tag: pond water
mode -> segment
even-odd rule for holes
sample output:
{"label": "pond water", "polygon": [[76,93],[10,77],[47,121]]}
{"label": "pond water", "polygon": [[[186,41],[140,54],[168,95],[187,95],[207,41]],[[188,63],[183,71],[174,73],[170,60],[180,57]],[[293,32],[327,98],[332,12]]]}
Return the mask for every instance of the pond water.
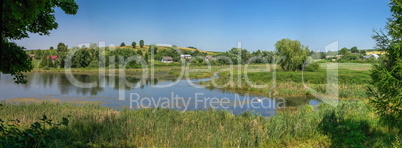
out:
{"label": "pond water", "polygon": [[[113,76],[104,76],[76,74],[73,75],[76,80],[83,83],[88,83],[95,82],[97,86],[89,88],[83,88],[73,85],[64,73],[55,73],[36,72],[27,74],[28,84],[15,84],[12,76],[4,74],[0,74],[0,101],[15,102],[41,102],[46,101],[71,103],[80,104],[94,103],[118,109],[125,107],[133,109],[156,107],[170,108],[180,110],[203,110],[212,108],[217,109],[225,109],[235,114],[239,114],[245,111],[251,111],[266,116],[271,116],[276,114],[276,110],[285,107],[293,107],[308,104],[313,105],[317,105],[321,102],[314,98],[299,97],[287,98],[275,98],[250,94],[227,92],[220,89],[214,89],[202,87],[197,84],[202,81],[208,81],[209,79],[174,80],[152,79],[143,80],[135,78],[121,78]],[[127,84],[135,85],[131,87]]]}

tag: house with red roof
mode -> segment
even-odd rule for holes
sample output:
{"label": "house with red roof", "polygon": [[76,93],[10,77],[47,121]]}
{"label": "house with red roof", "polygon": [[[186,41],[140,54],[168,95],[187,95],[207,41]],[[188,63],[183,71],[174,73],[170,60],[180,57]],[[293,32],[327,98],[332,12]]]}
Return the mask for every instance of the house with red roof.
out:
{"label": "house with red roof", "polygon": [[57,59],[59,57],[55,55],[51,55],[46,57],[48,58],[46,59],[51,59],[53,61]]}

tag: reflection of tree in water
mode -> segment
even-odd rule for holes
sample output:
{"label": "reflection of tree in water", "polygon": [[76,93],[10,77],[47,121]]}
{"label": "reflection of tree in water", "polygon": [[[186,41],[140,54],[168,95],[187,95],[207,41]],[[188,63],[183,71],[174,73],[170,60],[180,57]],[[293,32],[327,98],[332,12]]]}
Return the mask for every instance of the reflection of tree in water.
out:
{"label": "reflection of tree in water", "polygon": [[53,83],[53,79],[57,78],[60,74],[58,73],[35,73],[35,75],[31,78],[35,78],[38,83],[42,84],[44,88],[51,87],[52,87]]}
{"label": "reflection of tree in water", "polygon": [[[103,91],[103,88],[98,85],[98,86],[90,88],[84,88],[74,87],[76,88],[76,92],[77,94],[81,94],[85,95],[90,94],[91,96],[96,95],[100,92]],[[74,75],[74,76],[78,81],[83,82],[89,83],[94,82],[98,83],[99,79],[99,76],[95,75]]]}
{"label": "reflection of tree in water", "polygon": [[[104,76],[100,77],[97,75],[91,75],[73,74],[73,76],[76,80],[80,82],[85,83],[97,82],[98,86],[90,88],[83,88],[77,87],[71,84],[71,82],[69,81],[64,73],[55,73],[51,75],[43,74],[42,73],[38,75],[40,76],[42,81],[41,83],[45,83],[45,84],[50,86],[50,88],[53,83],[53,79],[57,79],[58,85],[61,92],[61,94],[69,94],[69,92],[74,91],[78,94],[87,95],[92,95],[90,96],[96,95],[104,90],[103,86],[105,87],[109,87],[113,88],[117,90],[122,89],[127,90],[134,89],[133,87],[137,87],[137,85],[141,87],[147,86],[151,84],[150,78],[142,81],[140,80],[142,79],[128,77],[124,78],[120,78],[116,76]],[[125,81],[126,81],[134,86],[132,87],[133,86],[126,85]],[[154,84],[158,83],[158,79],[154,79]],[[51,78],[52,80],[49,79]]]}
{"label": "reflection of tree in water", "polygon": [[[63,73],[59,73],[60,74],[57,74],[58,84],[61,94],[69,94],[69,92],[75,90],[75,91],[77,94],[88,95],[86,94],[92,95],[90,96],[96,95],[100,92],[103,91],[103,88],[98,86],[90,88],[82,88],[72,85],[70,81],[68,80],[67,76]],[[95,75],[80,75],[76,74],[78,75],[73,75],[73,76],[77,81],[85,83],[98,82],[99,80],[99,76]]]}
{"label": "reflection of tree in water", "polygon": [[26,80],[28,80],[28,81],[27,83],[22,85],[22,87],[24,87],[26,89],[30,88],[33,83],[34,85],[35,79],[36,81],[39,74],[37,73],[29,73],[27,74],[26,75]]}
{"label": "reflection of tree in water", "polygon": [[[128,77],[124,78],[114,77],[109,76],[111,77],[106,77],[107,86],[110,87],[112,87],[117,90],[119,89],[130,90],[135,88],[136,87],[142,88],[142,89],[146,86],[150,86],[152,82],[154,86],[155,85],[158,83],[158,79],[153,79],[153,82],[151,79],[147,79],[143,80],[138,78]],[[127,84],[125,83],[129,83],[129,85]]]}

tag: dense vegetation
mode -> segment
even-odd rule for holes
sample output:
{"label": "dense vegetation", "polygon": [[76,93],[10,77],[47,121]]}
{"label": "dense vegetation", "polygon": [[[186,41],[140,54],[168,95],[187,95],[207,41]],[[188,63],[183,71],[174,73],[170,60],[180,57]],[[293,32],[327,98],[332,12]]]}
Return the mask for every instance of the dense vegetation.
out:
{"label": "dense vegetation", "polygon": [[[248,64],[277,63],[285,70],[299,70],[316,71],[319,69],[318,64],[315,64],[312,59],[324,59],[329,62],[333,59],[333,57],[327,58],[327,55],[337,55],[337,52],[328,51],[327,53],[310,51],[297,40],[284,39],[277,42],[277,51],[271,51],[259,50],[251,52],[249,50],[240,48],[233,48],[225,52],[215,53],[202,51],[194,47],[188,48],[180,48],[176,46],[168,47],[152,45],[144,45],[137,48],[136,42],[132,42],[132,46],[127,46],[99,48],[96,44],[92,44],[88,47],[74,47],[68,50],[68,46],[63,43],[59,43],[56,50],[38,50],[26,51],[30,54],[35,54],[35,60],[33,60],[35,68],[64,68],[66,55],[71,50],[77,50],[72,58],[72,63],[71,67],[76,68],[95,68],[100,66],[109,67],[109,65],[113,65],[118,69],[119,60],[119,56],[123,56],[123,61],[131,58],[136,60],[129,63],[125,68],[137,68],[141,67],[139,61],[142,59],[146,64],[150,64],[152,60],[156,65],[167,65],[159,62],[163,57],[172,57],[173,61],[170,65],[180,65],[180,62],[189,62],[200,65],[213,65]],[[349,62],[362,63],[366,62],[371,63],[378,61],[372,58],[362,60],[360,56],[365,54],[353,54],[346,52],[347,53],[335,61],[340,62]],[[193,59],[183,59],[179,57],[183,54],[191,55]],[[57,59],[51,61],[50,56],[57,56]],[[110,57],[114,57],[115,60],[110,60]],[[281,42],[290,42],[293,44],[283,43]],[[207,56],[212,57],[211,59],[206,59]],[[296,52],[294,49],[301,49]]]}
{"label": "dense vegetation", "polygon": [[1,11],[2,15],[1,36],[0,67],[0,72],[4,73],[8,73],[15,76],[16,83],[26,83],[25,77],[22,73],[32,70],[31,61],[23,50],[24,48],[14,43],[10,43],[10,41],[29,37],[28,33],[43,35],[50,35],[50,30],[57,29],[58,25],[55,21],[54,9],[57,7],[61,8],[65,13],[73,15],[77,13],[78,9],[78,5],[72,0],[54,0],[32,1],[22,1],[6,0],[2,2],[2,7]]}
{"label": "dense vegetation", "polygon": [[[5,104],[0,107],[0,115],[5,122],[0,122],[0,141],[4,144],[27,146],[31,144],[26,142],[24,133],[32,133],[37,138],[47,142],[36,141],[38,146],[43,147],[151,147],[256,147],[276,147],[280,146],[287,147],[368,147],[401,147],[401,135],[398,128],[388,128],[379,123],[379,119],[364,102],[341,102],[336,108],[323,104],[316,108],[308,105],[291,112],[277,110],[278,115],[268,119],[248,112],[238,115],[234,115],[226,111],[209,110],[205,111],[190,111],[184,112],[168,109],[157,109],[127,110],[117,111],[109,108],[90,105],[79,106],[75,105],[65,105],[48,103],[34,104]],[[19,125],[19,132],[13,132],[14,125]],[[14,140],[16,143],[3,143],[7,140]],[[54,125],[54,123],[65,123],[60,126]],[[43,119],[45,114],[47,118]]]}
{"label": "dense vegetation", "polygon": [[402,58],[402,27],[401,29],[402,21],[402,5],[401,0],[391,0],[390,4],[392,17],[388,21],[386,28],[388,32],[385,33],[381,32],[376,32],[378,33],[372,37],[377,41],[377,48],[387,52],[384,59],[379,63],[375,64],[371,74],[372,80],[372,87],[370,87],[370,94],[374,96],[371,100],[377,111],[382,117],[385,123],[390,124],[388,125],[393,126],[402,127]]}

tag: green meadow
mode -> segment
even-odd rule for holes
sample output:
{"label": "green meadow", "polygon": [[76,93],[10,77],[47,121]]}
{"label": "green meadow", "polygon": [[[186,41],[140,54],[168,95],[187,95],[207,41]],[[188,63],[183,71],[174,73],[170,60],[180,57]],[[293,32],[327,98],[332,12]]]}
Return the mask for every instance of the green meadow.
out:
{"label": "green meadow", "polygon": [[[321,69],[312,72],[304,71],[284,71],[279,69],[272,70],[273,64],[267,67],[271,67],[271,71],[259,72],[263,68],[267,66],[263,65],[251,65],[247,70],[243,67],[240,71],[236,68],[232,74],[227,71],[219,74],[219,78],[203,83],[206,87],[210,87],[214,88],[216,83],[217,84],[224,87],[219,89],[224,89],[230,91],[240,91],[264,95],[283,96],[294,96],[311,95],[306,86],[311,88],[322,94],[326,94],[326,88],[328,81],[332,81],[337,80],[339,97],[343,99],[363,99],[369,97],[366,91],[370,83],[371,79],[370,74],[371,64],[359,63],[338,63],[327,65],[325,62],[320,64]],[[264,87],[253,87],[253,85],[259,85]]]}
{"label": "green meadow", "polygon": [[0,127],[0,142],[4,143],[6,147],[24,146],[43,147],[177,147],[312,147],[400,147],[402,134],[398,128],[390,128],[380,123],[378,117],[364,101],[342,101],[335,107],[324,104],[317,106],[305,105],[290,112],[278,110],[277,116],[269,117],[264,117],[248,112],[237,115],[222,110],[192,111],[181,112],[176,110],[155,108],[136,110],[123,109],[118,111],[110,108],[93,105],[77,105],[52,103],[10,104],[3,103],[0,108],[0,115],[2,119]]}

